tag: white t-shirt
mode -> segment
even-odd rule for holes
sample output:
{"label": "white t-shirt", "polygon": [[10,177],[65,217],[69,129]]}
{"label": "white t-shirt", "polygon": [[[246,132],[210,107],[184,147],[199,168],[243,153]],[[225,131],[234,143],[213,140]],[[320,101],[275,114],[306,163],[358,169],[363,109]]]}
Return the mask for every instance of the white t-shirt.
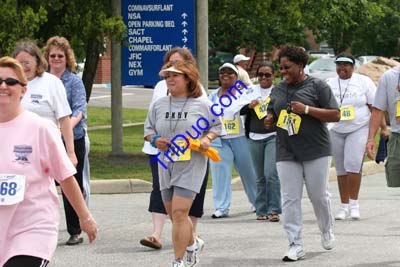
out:
{"label": "white t-shirt", "polygon": [[[258,85],[251,86],[245,93],[241,98],[241,100],[243,104],[247,104],[251,102],[253,100],[257,100],[261,103],[267,99],[271,93],[273,86],[273,84],[271,87],[267,88],[261,88],[260,84],[256,84]],[[262,140],[267,138],[273,135],[276,135],[276,132],[275,132],[264,134],[249,132],[249,138],[253,140]]]}
{"label": "white t-shirt", "polygon": [[[149,106],[149,109],[156,101],[162,97],[167,96],[168,89],[167,84],[165,78],[157,83],[153,91],[153,94],[151,102]],[[155,155],[158,153],[158,149],[154,148],[148,141],[145,141],[142,150],[143,153],[150,155]],[[203,94],[199,97],[208,99],[207,94],[207,93],[202,85],[201,87]]]}
{"label": "white t-shirt", "polygon": [[[61,139],[60,131],[50,122],[29,111],[25,111],[12,120],[4,123],[0,123],[0,139],[2,143],[0,151],[1,164],[0,165],[0,174],[13,174],[25,176],[25,193],[22,201],[12,205],[0,205],[0,266],[4,265],[7,260],[16,255],[29,255],[50,260],[56,248],[57,244],[59,217],[59,200],[55,186],[54,179],[60,182],[74,175],[76,171],[68,157]],[[0,203],[2,202],[3,194],[0,198]]]}
{"label": "white t-shirt", "polygon": [[248,86],[253,85],[253,83],[252,83],[248,73],[245,69],[238,65],[235,66],[237,67],[239,72],[238,79],[239,80],[240,80]]}
{"label": "white t-shirt", "polygon": [[44,72],[41,77],[37,76],[32,80],[28,82],[27,91],[22,100],[21,104],[25,109],[33,112],[44,118],[49,120],[59,126],[58,120],[63,117],[68,116],[72,113],[66,95],[66,90],[62,82],[59,78],[52,74]]}
{"label": "white t-shirt", "polygon": [[368,77],[364,75],[353,73],[351,79],[343,80],[338,77],[334,78],[330,78],[327,82],[331,88],[336,99],[340,107],[352,106],[354,110],[354,119],[350,120],[341,120],[338,122],[331,125],[331,130],[340,133],[348,133],[356,130],[368,124],[370,119],[370,111],[367,105],[368,103],[372,105],[375,97],[376,87],[372,80]]}

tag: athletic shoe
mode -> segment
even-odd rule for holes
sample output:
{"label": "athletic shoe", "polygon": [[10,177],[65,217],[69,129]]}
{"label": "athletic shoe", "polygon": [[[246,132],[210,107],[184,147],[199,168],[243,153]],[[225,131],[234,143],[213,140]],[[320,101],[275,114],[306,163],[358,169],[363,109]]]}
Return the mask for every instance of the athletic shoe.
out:
{"label": "athletic shoe", "polygon": [[353,205],[349,206],[350,213],[350,217],[354,220],[359,220],[360,218],[359,205],[357,204],[358,205]]}
{"label": "athletic shoe", "polygon": [[256,210],[255,206],[251,205],[250,209],[252,213],[253,212],[256,212]]}
{"label": "athletic shoe", "polygon": [[198,252],[201,253],[204,247],[205,243],[203,239],[202,239],[198,236],[196,237]]}
{"label": "athletic shoe", "polygon": [[303,249],[302,245],[291,244],[288,251],[284,256],[282,260],[285,261],[296,261],[304,258],[305,257],[305,253]]}
{"label": "athletic shoe", "polygon": [[199,262],[199,255],[202,251],[204,247],[204,241],[198,237],[197,236],[195,240],[196,244],[196,247],[194,251],[186,250],[186,264],[188,267],[192,267],[197,265]]}
{"label": "athletic shoe", "polygon": [[186,267],[185,263],[180,259],[176,259],[172,262],[171,267]]}
{"label": "athletic shoe", "polygon": [[337,212],[336,217],[335,215],[335,220],[344,220],[348,217],[349,213],[349,210],[343,207],[340,207]]}
{"label": "athletic shoe", "polygon": [[228,211],[216,210],[212,215],[211,217],[215,219],[221,218],[228,217]]}
{"label": "athletic shoe", "polygon": [[329,230],[329,231],[325,233],[321,233],[321,244],[324,249],[329,250],[333,249],[335,244],[335,238],[332,229]]}

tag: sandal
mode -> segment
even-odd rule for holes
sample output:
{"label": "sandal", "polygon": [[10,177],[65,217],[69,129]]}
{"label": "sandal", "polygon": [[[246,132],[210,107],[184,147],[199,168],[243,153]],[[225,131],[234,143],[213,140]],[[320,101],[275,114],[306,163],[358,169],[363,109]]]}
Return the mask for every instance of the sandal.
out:
{"label": "sandal", "polygon": [[280,220],[279,214],[275,213],[268,215],[268,220],[271,222],[279,222]]}
{"label": "sandal", "polygon": [[151,236],[147,236],[140,240],[140,244],[144,246],[149,247],[155,249],[161,249],[162,247],[162,246],[161,242],[156,239],[155,237]]}
{"label": "sandal", "polygon": [[268,217],[265,215],[261,215],[257,216],[256,220],[268,220]]}

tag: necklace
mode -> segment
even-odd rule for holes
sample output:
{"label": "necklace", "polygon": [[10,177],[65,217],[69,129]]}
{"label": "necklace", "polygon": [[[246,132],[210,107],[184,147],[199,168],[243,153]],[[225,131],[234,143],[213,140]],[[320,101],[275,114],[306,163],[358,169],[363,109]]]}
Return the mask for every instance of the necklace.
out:
{"label": "necklace", "polygon": [[[179,116],[178,116],[174,126],[172,129],[172,117],[170,120],[170,131],[174,136],[175,132],[175,131],[179,122]],[[172,96],[169,96],[169,111],[170,117],[172,114]],[[185,101],[179,113],[180,114],[182,113],[185,106],[189,98],[190,97],[186,97]]]}
{"label": "necklace", "polygon": [[339,90],[340,91],[339,94],[340,104],[339,108],[340,108],[344,99],[346,93],[348,89],[349,85],[351,81],[351,77],[350,76],[349,82],[348,82],[345,90],[343,94],[343,97],[342,94],[340,79],[338,76],[338,80]]}

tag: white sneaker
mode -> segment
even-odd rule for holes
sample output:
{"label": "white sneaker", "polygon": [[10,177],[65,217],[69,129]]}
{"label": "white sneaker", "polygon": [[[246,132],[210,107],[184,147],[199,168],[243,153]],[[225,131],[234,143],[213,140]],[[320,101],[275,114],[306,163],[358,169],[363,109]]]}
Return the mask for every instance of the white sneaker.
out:
{"label": "white sneaker", "polygon": [[250,209],[252,213],[253,212],[256,212],[256,210],[255,206],[251,205]]}
{"label": "white sneaker", "polygon": [[202,251],[204,247],[205,242],[200,238],[198,237],[197,236],[195,240],[196,244],[196,247],[194,251],[186,250],[186,259],[185,257],[186,264],[188,267],[192,267],[197,265],[200,262],[199,255]]}
{"label": "white sneaker", "polygon": [[329,250],[333,249],[335,244],[335,238],[332,229],[329,230],[329,231],[325,233],[321,233],[321,244],[324,249]]}
{"label": "white sneaker", "polygon": [[288,251],[284,256],[282,260],[285,261],[296,261],[304,258],[305,257],[305,253],[303,249],[302,245],[291,244]]}
{"label": "white sneaker", "polygon": [[211,217],[215,219],[220,218],[228,217],[228,213],[229,211],[216,210],[212,215]]}
{"label": "white sneaker", "polygon": [[340,207],[337,212],[336,217],[335,215],[335,220],[344,220],[348,217],[349,213],[349,210],[345,208],[341,207]]}
{"label": "white sneaker", "polygon": [[180,259],[176,259],[172,262],[171,267],[186,267],[185,263]]}
{"label": "white sneaker", "polygon": [[349,206],[350,213],[350,217],[354,220],[359,220],[360,218],[359,205],[351,205],[353,206]]}
{"label": "white sneaker", "polygon": [[197,247],[198,253],[201,253],[204,247],[205,243],[203,239],[201,239],[198,235],[196,238],[197,243]]}

